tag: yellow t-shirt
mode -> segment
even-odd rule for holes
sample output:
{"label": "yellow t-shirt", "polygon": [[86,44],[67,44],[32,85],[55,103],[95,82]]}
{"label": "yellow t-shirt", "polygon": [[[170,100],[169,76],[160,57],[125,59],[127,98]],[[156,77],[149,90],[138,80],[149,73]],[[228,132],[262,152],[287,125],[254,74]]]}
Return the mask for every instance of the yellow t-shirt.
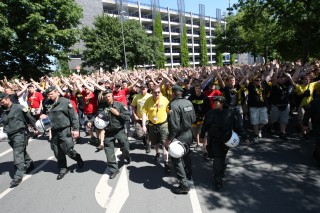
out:
{"label": "yellow t-shirt", "polygon": [[152,122],[153,124],[157,124],[164,123],[167,119],[167,115],[169,102],[167,98],[161,95],[160,96],[158,100],[154,100],[152,96],[147,99],[142,109],[142,113],[147,115],[148,120]]}
{"label": "yellow t-shirt", "polygon": [[299,85],[297,84],[294,90],[294,93],[295,91],[297,95],[302,95],[309,87],[310,92],[310,96],[308,97],[304,97],[300,105],[300,107],[303,107],[309,104],[313,99],[313,93],[316,89],[320,87],[320,84],[317,82],[313,82],[307,85]]}
{"label": "yellow t-shirt", "polygon": [[166,88],[165,85],[162,85],[160,89],[161,89],[161,94],[169,100],[173,99],[172,98],[172,87]]}
{"label": "yellow t-shirt", "polygon": [[138,94],[134,96],[136,97],[134,97],[131,105],[135,107],[136,107],[137,115],[141,120],[142,118],[142,109],[144,105],[144,104],[148,98],[152,96],[152,95],[148,93],[144,95],[142,94]]}

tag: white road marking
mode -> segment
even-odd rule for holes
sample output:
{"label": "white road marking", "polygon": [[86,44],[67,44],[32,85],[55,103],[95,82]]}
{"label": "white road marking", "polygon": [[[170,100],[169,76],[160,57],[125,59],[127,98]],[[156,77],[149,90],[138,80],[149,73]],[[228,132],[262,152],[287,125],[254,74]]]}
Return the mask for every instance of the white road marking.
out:
{"label": "white road marking", "polygon": [[0,152],[0,157],[1,157],[7,154],[12,151],[12,148],[11,148],[7,150],[1,153]]}
{"label": "white road marking", "polygon": [[[12,150],[12,148],[11,148],[7,150],[1,153],[0,152],[0,157],[1,157],[11,152]],[[29,143],[35,139],[29,139],[28,143]]]}
{"label": "white road marking", "polygon": [[126,166],[124,165],[121,171],[120,177],[118,181],[112,197],[111,198],[110,202],[107,202],[106,207],[106,213],[110,212],[111,213],[120,212],[121,209],[124,204],[128,198],[129,197],[129,193],[128,178]]}
{"label": "white road marking", "polygon": [[[19,185],[20,185],[25,181],[32,177],[33,174],[37,172],[49,162],[50,159],[51,161],[54,157],[55,156],[51,156],[39,166],[34,169],[30,174],[24,176],[22,181]],[[9,188],[7,189],[0,194],[0,200],[14,189],[15,188]],[[16,186],[18,187],[20,186]]]}
{"label": "white road marking", "polygon": [[[100,179],[99,182],[96,187],[95,192],[95,196],[96,200],[101,207],[106,208],[111,198],[110,195],[113,189],[108,185],[109,175],[110,173],[109,168],[106,168],[105,172],[104,170],[104,173]],[[117,148],[115,154],[117,157],[121,153],[119,148]],[[119,159],[116,160],[119,161]]]}
{"label": "white road marking", "polygon": [[200,204],[195,188],[193,180],[191,180],[190,183],[190,187],[189,196],[191,201],[193,212],[201,213],[202,212]]}

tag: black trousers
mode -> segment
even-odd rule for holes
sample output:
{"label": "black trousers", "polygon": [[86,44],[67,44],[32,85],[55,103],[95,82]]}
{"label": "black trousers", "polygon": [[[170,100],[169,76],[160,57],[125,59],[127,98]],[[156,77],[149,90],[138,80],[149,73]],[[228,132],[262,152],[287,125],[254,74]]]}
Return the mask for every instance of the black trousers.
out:
{"label": "black trousers", "polygon": [[227,147],[224,143],[218,142],[214,140],[210,140],[209,142],[212,150],[213,158],[213,163],[214,181],[217,182],[222,182],[222,179],[224,175],[225,167],[225,163],[227,152],[228,154],[229,147]]}

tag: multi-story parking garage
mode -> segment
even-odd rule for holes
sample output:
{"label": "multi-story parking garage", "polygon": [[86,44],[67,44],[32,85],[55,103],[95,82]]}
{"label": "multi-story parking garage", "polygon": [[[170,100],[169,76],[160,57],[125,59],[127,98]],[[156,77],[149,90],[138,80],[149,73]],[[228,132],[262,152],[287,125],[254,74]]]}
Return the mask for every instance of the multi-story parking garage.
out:
{"label": "multi-story parking garage", "polygon": [[[84,12],[84,21],[88,15],[92,20],[92,14],[93,6],[96,5],[95,13],[99,14],[101,9],[102,9],[105,14],[112,16],[120,16],[125,14],[126,18],[139,21],[146,29],[148,34],[153,34],[153,12],[154,7],[151,5],[141,3],[138,1],[127,1],[125,7],[125,11],[120,12],[119,7],[119,1],[109,0],[94,0],[88,5],[84,5],[85,0],[75,0],[79,4],[83,6]],[[215,64],[215,46],[212,42],[212,37],[214,37],[215,26],[218,24],[224,24],[224,22],[215,18],[207,16],[202,16],[189,12],[185,12],[185,20],[187,31],[188,42],[190,61],[190,66],[195,66],[199,65],[200,58],[200,49],[199,45],[200,41],[200,21],[202,17],[206,25],[205,26],[207,43],[208,57],[209,64]],[[161,15],[164,41],[165,53],[167,60],[166,66],[172,67],[180,65],[180,34],[181,26],[180,21],[181,11],[162,7],[157,8]],[[98,1],[102,2],[102,6],[99,2]],[[89,8],[85,7],[89,6]]]}

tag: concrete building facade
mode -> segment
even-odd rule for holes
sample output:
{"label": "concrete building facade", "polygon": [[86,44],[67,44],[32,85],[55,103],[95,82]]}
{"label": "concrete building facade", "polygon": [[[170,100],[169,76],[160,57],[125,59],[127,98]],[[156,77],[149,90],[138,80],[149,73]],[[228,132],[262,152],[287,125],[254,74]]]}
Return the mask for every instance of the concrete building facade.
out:
{"label": "concrete building facade", "polygon": [[[166,64],[167,67],[174,67],[180,65],[180,25],[179,12],[180,11],[168,8],[160,7],[159,10],[162,20],[165,54],[167,59]],[[200,15],[189,12],[185,12],[185,19],[187,31],[190,66],[194,67],[199,65],[200,61]],[[112,0],[76,0],[77,3],[83,7],[84,11],[83,25],[90,26],[94,21],[94,17],[101,14],[103,12],[108,15],[117,17],[120,15],[116,1]],[[151,5],[140,3],[140,1],[128,1],[126,16],[129,19],[133,19],[139,21],[145,28],[148,34],[153,34],[153,11]],[[219,21],[215,18],[208,16],[204,16],[208,55],[208,64],[216,64],[215,55],[216,57],[215,48],[215,44],[213,44],[212,39],[215,35],[214,33],[216,24],[226,24],[222,21]],[[81,44],[77,46],[81,48]],[[72,56],[71,61],[74,59]]]}

